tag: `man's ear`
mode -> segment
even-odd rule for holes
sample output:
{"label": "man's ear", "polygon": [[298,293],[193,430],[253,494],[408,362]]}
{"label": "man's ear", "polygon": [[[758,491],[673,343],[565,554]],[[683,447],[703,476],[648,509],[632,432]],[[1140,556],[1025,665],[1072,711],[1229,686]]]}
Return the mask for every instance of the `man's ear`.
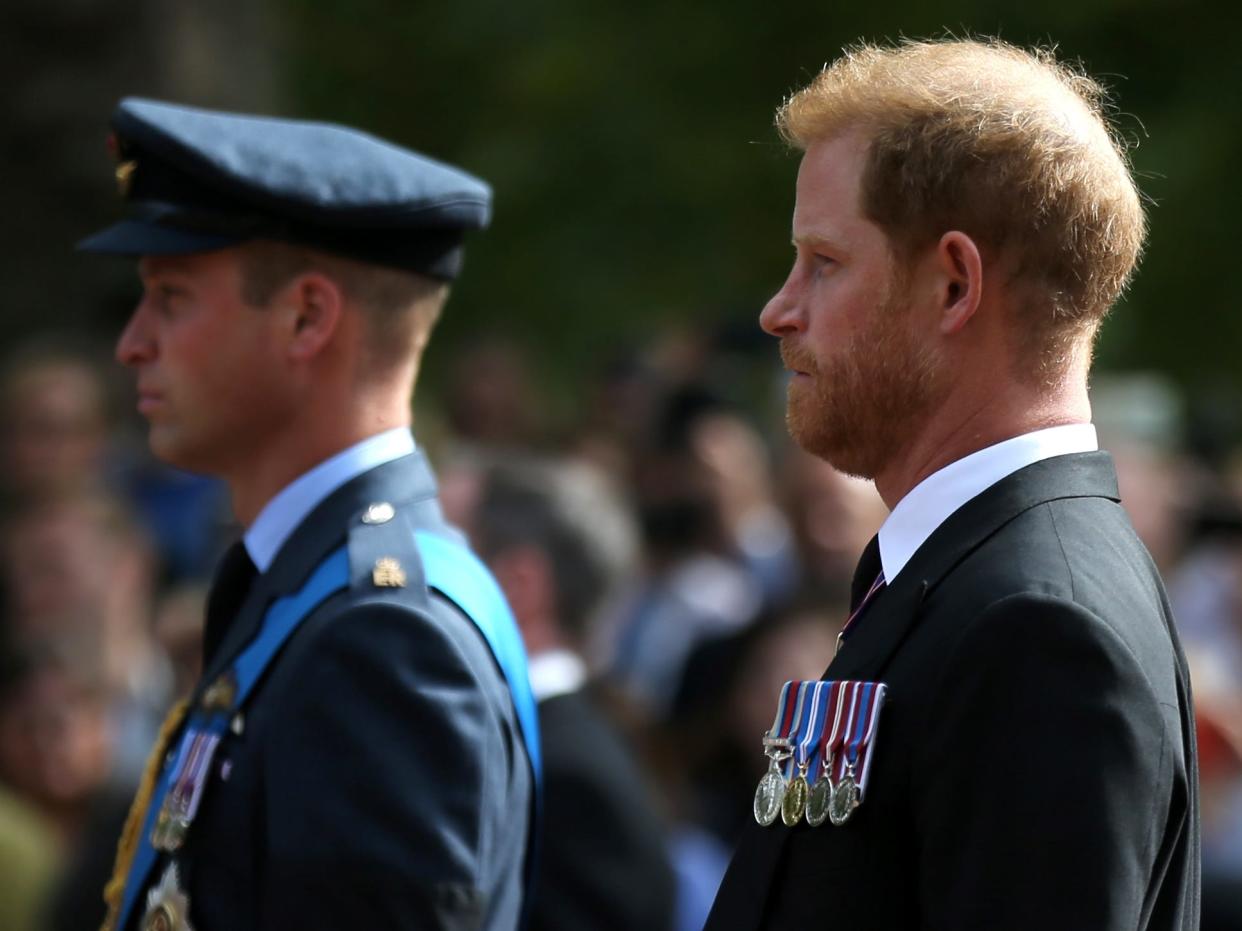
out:
{"label": "man's ear", "polygon": [[344,296],[338,282],[318,271],[310,271],[299,275],[289,282],[275,301],[281,307],[286,338],[286,352],[291,360],[306,361],[315,357],[331,342],[341,325],[344,308]]}
{"label": "man's ear", "polygon": [[983,285],[983,263],[979,248],[970,236],[960,231],[951,231],[944,234],[937,245],[935,261],[941,282],[939,294],[940,331],[946,335],[957,333],[968,323],[980,305]]}

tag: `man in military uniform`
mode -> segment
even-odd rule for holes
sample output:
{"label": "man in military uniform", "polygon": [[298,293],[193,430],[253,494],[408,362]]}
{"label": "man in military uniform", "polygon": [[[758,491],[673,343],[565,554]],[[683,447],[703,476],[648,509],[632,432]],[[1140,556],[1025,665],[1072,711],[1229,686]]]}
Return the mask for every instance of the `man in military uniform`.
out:
{"label": "man in military uniform", "polygon": [[344,127],[225,114],[130,98],[113,115],[117,176],[130,209],[125,219],[80,244],[85,251],[137,256],[144,292],[117,344],[117,358],[137,375],[138,400],[155,454],[175,466],[220,476],[227,482],[245,538],[227,554],[209,597],[202,678],[182,712],[171,716],[137,799],[109,889],[110,927],[124,929],[515,928],[522,912],[537,761],[537,729],[519,636],[496,584],[441,517],[433,477],[410,432],[410,400],[421,355],[460,263],[463,232],[485,226],[491,204],[487,185],[456,169]]}
{"label": "man in military uniform", "polygon": [[794,263],[788,278],[760,315],[789,369],[788,424],[798,443],[844,471],[872,479],[892,512],[865,552],[855,577],[854,606],[822,683],[790,683],[770,731],[754,740],[773,760],[755,796],[754,815],[719,891],[708,929],[806,928],[875,929],[1197,929],[1199,868],[1196,756],[1188,675],[1159,577],[1121,507],[1111,458],[1098,450],[1086,385],[1093,338],[1133,270],[1145,233],[1140,197],[1103,112],[1098,85],[1050,57],[997,42],[945,41],[853,48],[780,109],[777,125],[802,154],[793,219]]}

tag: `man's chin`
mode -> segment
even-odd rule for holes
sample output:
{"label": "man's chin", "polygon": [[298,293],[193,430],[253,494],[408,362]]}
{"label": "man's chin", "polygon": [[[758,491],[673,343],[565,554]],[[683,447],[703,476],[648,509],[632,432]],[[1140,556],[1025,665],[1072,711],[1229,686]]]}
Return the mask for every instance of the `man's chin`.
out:
{"label": "man's chin", "polygon": [[809,422],[798,415],[791,406],[787,414],[787,427],[792,438],[802,449],[827,463],[841,473],[866,480],[873,480],[877,470],[863,443],[855,442],[843,434],[827,430],[823,423]]}
{"label": "man's chin", "polygon": [[153,423],[150,427],[148,435],[148,446],[153,456],[163,463],[177,469],[190,472],[202,472],[201,457],[195,456],[192,450],[188,449],[183,436],[177,431],[168,426]]}

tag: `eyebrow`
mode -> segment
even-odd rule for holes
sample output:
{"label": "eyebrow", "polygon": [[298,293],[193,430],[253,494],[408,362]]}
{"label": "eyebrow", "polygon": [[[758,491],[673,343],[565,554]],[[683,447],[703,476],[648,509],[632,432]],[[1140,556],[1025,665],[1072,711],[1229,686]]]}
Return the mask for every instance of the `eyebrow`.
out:
{"label": "eyebrow", "polygon": [[825,247],[834,251],[843,252],[847,251],[840,242],[821,235],[812,233],[802,236],[792,236],[791,243],[796,247],[812,248],[819,247]]}
{"label": "eyebrow", "polygon": [[137,262],[137,273],[140,280],[176,275],[185,271],[175,260],[175,257],[160,256],[156,257],[148,257],[144,256]]}

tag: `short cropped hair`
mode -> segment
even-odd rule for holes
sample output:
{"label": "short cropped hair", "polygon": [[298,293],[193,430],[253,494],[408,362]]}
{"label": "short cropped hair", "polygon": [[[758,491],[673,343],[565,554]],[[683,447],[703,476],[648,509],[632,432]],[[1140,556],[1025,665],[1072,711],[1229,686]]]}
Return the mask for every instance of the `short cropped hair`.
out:
{"label": "short cropped hair", "polygon": [[797,148],[856,129],[870,142],[861,185],[861,210],[886,233],[897,257],[908,260],[916,251],[935,244],[944,232],[957,229],[973,237],[987,258],[1003,258],[1013,270],[1012,283],[1023,286],[1023,308],[1032,312],[1023,329],[1044,347],[1059,334],[1093,332],[1133,275],[1145,236],[1145,216],[1123,145],[1106,117],[1106,94],[1095,80],[1057,60],[1051,51],[1021,49],[997,40],[906,41],[894,46],[861,45],[849,49],[777,110],[777,125],[784,138]]}
{"label": "short cropped hair", "polygon": [[492,464],[486,471],[474,523],[473,543],[484,558],[491,559],[515,547],[532,546],[543,552],[552,568],[558,624],[574,646],[586,646],[599,612],[634,568],[637,550],[637,529],[617,490],[601,471],[583,462],[520,458]]}
{"label": "short cropped hair", "polygon": [[367,314],[368,344],[373,358],[382,364],[402,362],[411,355],[418,356],[438,318],[448,293],[448,284],[413,272],[379,266],[299,245],[269,240],[253,240],[241,246],[242,298],[249,304],[260,307],[268,305],[279,290],[300,274],[312,271],[321,272],[334,280],[350,300]]}

